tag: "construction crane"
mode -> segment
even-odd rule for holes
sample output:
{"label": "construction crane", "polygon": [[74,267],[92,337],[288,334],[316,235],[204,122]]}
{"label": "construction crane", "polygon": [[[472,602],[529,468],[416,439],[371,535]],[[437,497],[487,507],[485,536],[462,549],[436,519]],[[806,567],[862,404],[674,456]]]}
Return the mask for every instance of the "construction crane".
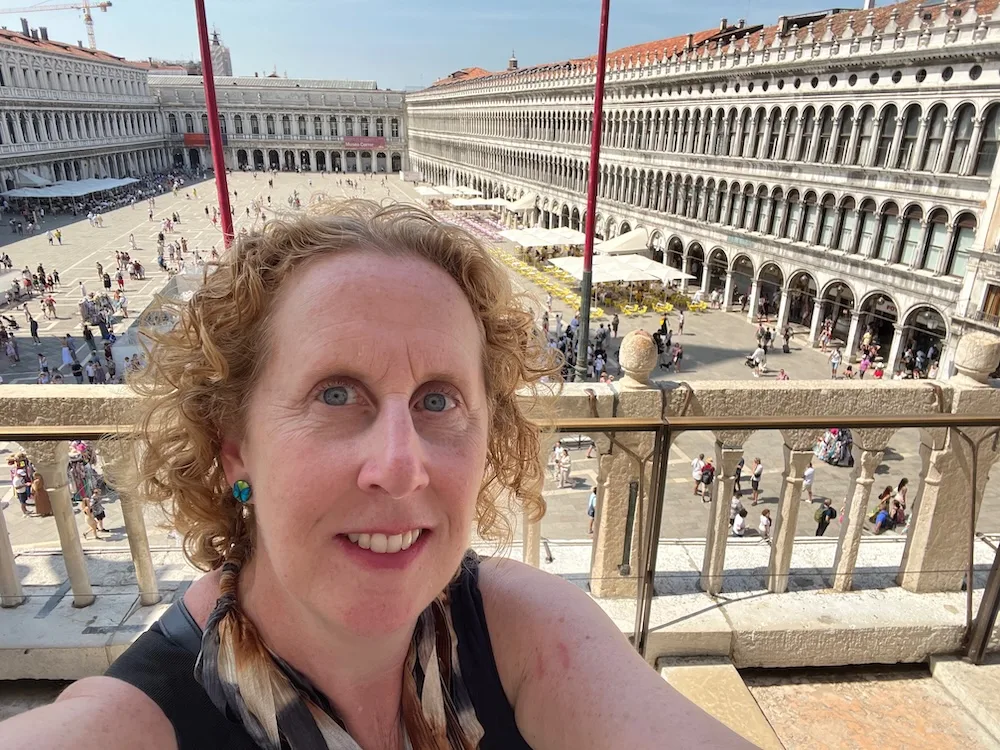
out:
{"label": "construction crane", "polygon": [[91,13],[91,8],[98,8],[105,13],[112,5],[111,0],[102,0],[98,2],[92,2],[88,0],[80,0],[79,3],[48,5],[37,5],[28,7],[5,9],[0,9],[0,14],[31,13],[42,11],[69,10],[83,10],[83,16],[87,31],[88,40],[90,49],[97,50],[93,19]]}

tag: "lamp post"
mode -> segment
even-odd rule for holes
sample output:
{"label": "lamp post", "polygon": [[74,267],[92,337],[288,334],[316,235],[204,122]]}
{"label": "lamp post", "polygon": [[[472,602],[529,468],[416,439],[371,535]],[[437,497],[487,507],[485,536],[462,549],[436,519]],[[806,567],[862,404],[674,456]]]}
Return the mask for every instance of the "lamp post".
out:
{"label": "lamp post", "polygon": [[580,325],[578,329],[577,356],[575,370],[575,380],[582,381],[586,379],[589,338],[594,240],[596,225],[596,203],[599,172],[600,144],[603,131],[602,124],[604,89],[606,68],[608,23],[610,0],[602,0],[602,4],[595,89],[594,111],[589,169],[585,231],[584,260],[581,284],[581,294]]}
{"label": "lamp post", "polygon": [[233,238],[233,223],[230,205],[221,131],[219,122],[212,64],[205,10],[204,0],[194,0],[195,6],[202,63],[202,73],[209,130],[209,137],[221,216],[221,226],[223,234],[224,247],[228,248]]}

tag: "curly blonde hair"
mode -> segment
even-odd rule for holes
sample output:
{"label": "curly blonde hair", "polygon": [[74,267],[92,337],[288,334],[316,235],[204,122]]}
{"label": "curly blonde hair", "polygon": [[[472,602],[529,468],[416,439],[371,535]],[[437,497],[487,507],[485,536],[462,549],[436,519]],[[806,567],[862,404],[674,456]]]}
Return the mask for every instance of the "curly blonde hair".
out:
{"label": "curly blonde hair", "polygon": [[239,237],[188,302],[159,298],[154,319],[174,323],[164,332],[149,331],[148,366],[128,379],[138,395],[133,476],[124,483],[137,497],[160,504],[184,539],[184,552],[192,563],[205,570],[217,569],[235,544],[253,544],[253,516],[243,519],[240,505],[234,501],[219,458],[223,434],[241,434],[253,385],[269,355],[269,321],[284,282],[298,268],[316,257],[357,250],[393,257],[420,256],[446,271],[462,290],[480,325],[489,416],[487,467],[476,504],[477,530],[482,537],[509,544],[512,526],[497,504],[504,495],[536,521],[544,514],[538,429],[524,416],[517,392],[526,388],[530,396],[544,376],[557,377],[558,362],[540,334],[529,309],[514,292],[505,271],[472,235],[415,207],[403,205],[380,206],[370,201],[315,202],[303,216],[269,222],[264,229]]}

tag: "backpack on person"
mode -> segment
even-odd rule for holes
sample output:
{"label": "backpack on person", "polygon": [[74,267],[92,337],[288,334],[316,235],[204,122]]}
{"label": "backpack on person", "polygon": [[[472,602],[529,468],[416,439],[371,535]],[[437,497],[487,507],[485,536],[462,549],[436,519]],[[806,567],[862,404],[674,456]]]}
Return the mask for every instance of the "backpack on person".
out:
{"label": "backpack on person", "polygon": [[[814,514],[814,520],[818,523],[824,522],[824,519],[828,523],[836,518],[837,514],[837,511],[831,507],[824,506],[820,506]],[[826,515],[828,508],[831,513],[827,519]]]}
{"label": "backpack on person", "polygon": [[702,481],[705,486],[710,485],[714,481],[715,469],[711,464],[708,464],[702,468]]}

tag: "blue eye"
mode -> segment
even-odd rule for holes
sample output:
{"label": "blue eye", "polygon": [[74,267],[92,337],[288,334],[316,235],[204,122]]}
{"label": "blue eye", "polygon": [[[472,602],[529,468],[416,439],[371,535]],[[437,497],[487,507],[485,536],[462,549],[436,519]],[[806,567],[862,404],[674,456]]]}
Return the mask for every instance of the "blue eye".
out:
{"label": "blue eye", "polygon": [[450,408],[454,405],[451,398],[443,393],[434,392],[426,394],[423,398],[422,403],[424,409],[431,412],[441,412]]}
{"label": "blue eye", "polygon": [[332,406],[341,406],[353,404],[358,400],[354,389],[348,386],[339,385],[328,387],[322,391],[321,397],[325,404]]}

